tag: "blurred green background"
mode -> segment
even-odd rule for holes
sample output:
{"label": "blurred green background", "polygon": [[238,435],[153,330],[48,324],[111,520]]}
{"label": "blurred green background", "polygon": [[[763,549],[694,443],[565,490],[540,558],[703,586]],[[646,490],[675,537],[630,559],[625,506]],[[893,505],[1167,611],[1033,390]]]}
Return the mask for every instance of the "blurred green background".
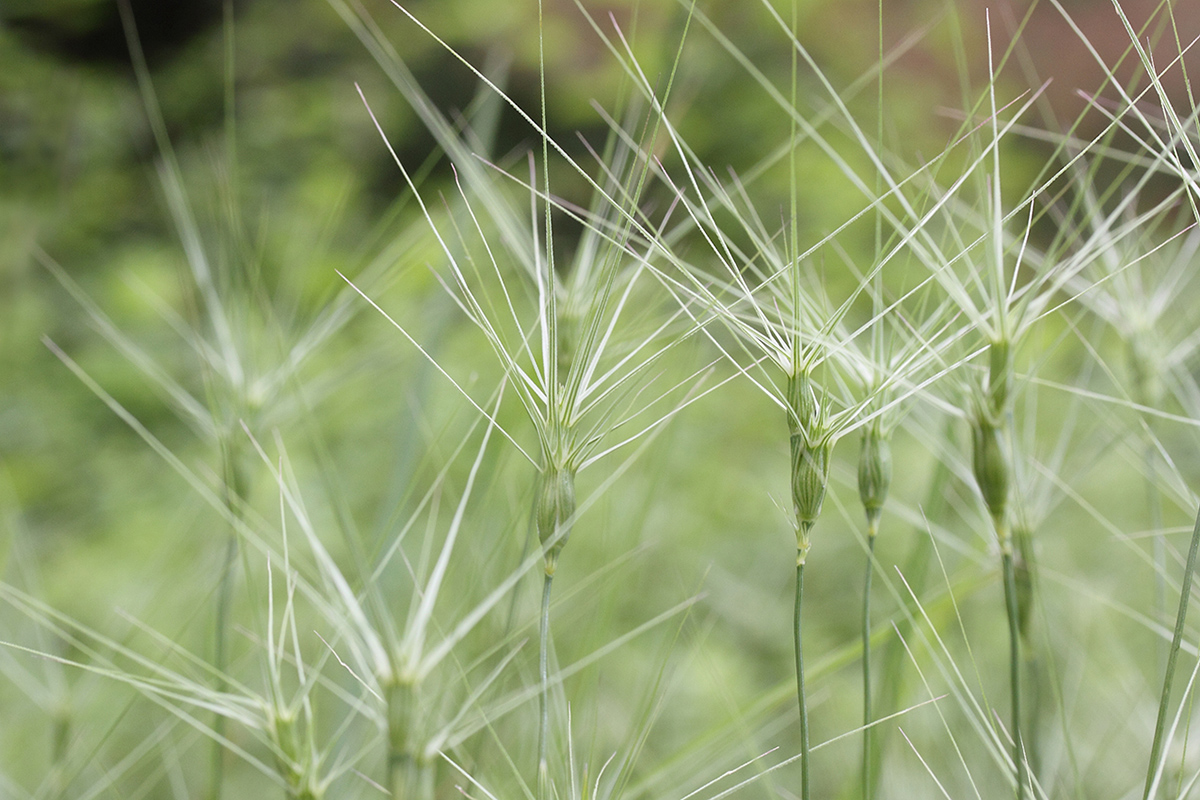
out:
{"label": "blurred green background", "polygon": [[[141,642],[133,617],[203,652],[224,551],[220,520],[46,345],[61,349],[186,465],[208,478],[219,471],[218,447],[103,329],[105,317],[146,358],[198,399],[217,395],[186,328],[199,324],[183,235],[158,173],[163,154],[131,65],[128,28],[110,0],[7,0],[0,11],[0,515],[0,576],[90,626]],[[205,249],[224,288],[240,298],[252,385],[333,307],[346,315],[288,383],[289,403],[250,409],[255,430],[298,443],[312,486],[335,474],[326,522],[343,517],[368,544],[385,541],[444,462],[471,418],[467,405],[381,317],[353,296],[338,275],[370,275],[381,302],[462,379],[487,388],[496,375],[483,342],[461,319],[428,269],[440,255],[354,87],[359,85],[404,165],[419,174],[427,199],[454,192],[453,174],[433,139],[335,8],[323,0],[163,3],[130,3],[153,89]],[[699,403],[602,498],[564,556],[562,586],[576,585],[599,572],[603,600],[568,595],[556,624],[560,652],[576,657],[696,591],[706,592],[702,630],[688,643],[705,655],[680,667],[683,701],[648,750],[664,759],[692,733],[687,720],[737,714],[764,696],[790,713],[787,627],[791,534],[768,497],[786,497],[782,418],[752,387],[731,384],[716,403]],[[988,71],[983,2],[885,1],[883,47],[897,56],[884,80],[884,140],[908,164],[942,151]],[[787,138],[787,120],[699,23],[691,21],[669,114],[704,163],[745,173]],[[40,708],[0,732],[0,769],[15,785],[35,786],[53,758],[53,713],[70,698],[98,760],[117,758],[144,742],[149,723],[112,717],[125,700],[98,678],[16,680],[29,667],[12,667],[0,703],[5,718]],[[627,91],[615,62],[574,3],[556,0],[545,7],[545,82],[549,134],[583,163],[609,130],[593,105],[618,114]],[[534,115],[538,106],[538,17],[535,3],[485,0],[414,0],[405,7]],[[799,2],[799,37],[855,112],[875,130],[878,6],[870,2]],[[810,590],[827,612],[813,625],[811,653],[834,652],[854,639],[861,556],[851,446],[836,464],[829,537],[817,545],[825,566]],[[488,111],[475,76],[389,3],[370,0],[362,5],[440,110],[478,122]],[[1028,25],[1032,55],[1004,67],[1007,92],[1056,75],[1040,120],[1071,119],[1100,81],[1053,13],[1042,7]],[[484,495],[497,513],[480,510],[474,570],[491,576],[518,561],[529,501],[527,465],[508,453],[491,456]],[[687,5],[669,0],[615,1],[585,6],[608,32],[616,20],[648,75],[668,74],[687,21]],[[710,2],[698,6],[776,85],[787,86],[790,50],[760,3]],[[822,235],[859,210],[862,200],[816,150],[804,151],[800,215],[806,234]],[[641,660],[629,657],[581,680],[593,696],[597,740],[619,739],[626,720],[595,711],[642,689]],[[896,444],[908,460],[892,492],[908,499],[912,524],[938,459],[919,445],[930,431],[919,429]],[[514,112],[502,109],[487,156],[515,171],[539,138]],[[1128,42],[1106,2],[1069,4],[1114,61]],[[1015,139],[1005,151],[1008,185],[1018,192],[1044,166],[1045,144]],[[817,736],[834,736],[854,709],[852,673],[814,701],[842,711],[824,716]],[[1138,484],[1104,475],[1097,482],[1113,520],[1142,497]],[[1030,6],[995,8],[993,35],[1005,43]],[[800,96],[814,116],[829,104],[822,87],[804,70]],[[900,536],[881,544],[880,563],[903,563],[914,539]],[[950,557],[982,563],[987,544],[968,533]],[[1056,543],[1074,559],[1114,563],[1084,541]],[[4,636],[56,651],[13,617]],[[554,186],[570,199],[585,203],[583,187],[565,172]],[[1114,570],[1091,584],[1100,595],[1127,578]],[[786,174],[758,187],[786,203]],[[1168,508],[1166,526],[1186,524],[1186,513]],[[268,511],[275,502],[267,485],[254,500]],[[992,604],[963,610],[995,622]],[[533,604],[533,586],[522,586],[516,603]],[[969,495],[958,475],[948,496]],[[1196,14],[1181,14],[1184,40]],[[1153,639],[1132,625],[1135,643]],[[458,487],[466,466],[453,461]],[[1079,353],[1060,356],[1073,369]]]}
{"label": "blurred green background", "polygon": [[[180,282],[185,255],[155,170],[159,152],[134,75],[118,6],[105,0],[21,1],[5,3],[0,22],[0,375],[4,375],[0,430],[8,510],[22,521],[48,582],[47,599],[81,610],[102,608],[132,582],[130,558],[176,513],[162,504],[175,490],[150,452],[46,349],[45,336],[75,358],[104,388],[169,444],[205,452],[133,365],[99,336],[80,305],[33,256],[36,249],[62,266],[88,297],[176,378],[195,390],[202,385],[186,341],[168,331],[156,302],[187,316],[187,292]],[[221,260],[245,264],[257,303],[267,304],[280,329],[298,331],[344,286],[334,270],[354,275],[418,219],[401,179],[354,89],[359,83],[406,167],[430,166],[428,192],[447,186],[451,174],[433,139],[328,3],[259,1],[238,3],[132,4],[132,10],[168,135],[207,242]],[[746,171],[778,144],[787,124],[696,23],[683,55],[675,119],[704,161]],[[557,1],[546,7],[546,86],[551,135],[577,157],[587,157],[576,133],[600,147],[607,130],[591,104],[614,110],[621,90],[619,70],[576,7]],[[456,1],[411,3],[411,12],[473,62],[505,75],[507,92],[531,113],[537,106],[537,5]],[[939,101],[954,102],[954,62],[926,38],[906,68],[888,76],[888,136],[938,149],[958,121],[935,116]],[[868,4],[802,3],[804,39],[837,85],[848,85],[871,70],[876,47],[875,12]],[[437,106],[449,114],[466,112],[481,90],[473,75],[387,2],[367,8]],[[370,319],[323,355],[359,382],[360,402],[379,413],[378,396],[414,354]],[[630,38],[647,73],[666,73],[678,47],[687,8],[668,1],[590,7],[598,24],[611,26],[610,12]],[[786,80],[787,46],[760,34],[768,15],[753,4],[717,3],[708,12],[776,80]],[[812,230],[829,229],[857,209],[860,199],[831,179],[829,164],[815,154],[802,170],[829,188],[804,200],[805,221]],[[946,16],[943,10],[909,2],[886,8],[888,46]],[[505,162],[537,145],[536,135],[509,110],[497,131],[494,154]],[[414,313],[446,311],[434,285],[419,276]],[[365,437],[378,421],[353,418],[340,422]],[[873,109],[873,91],[865,85],[856,105]],[[362,347],[358,337],[374,338],[377,348]],[[344,399],[350,391],[339,378],[336,389]]]}

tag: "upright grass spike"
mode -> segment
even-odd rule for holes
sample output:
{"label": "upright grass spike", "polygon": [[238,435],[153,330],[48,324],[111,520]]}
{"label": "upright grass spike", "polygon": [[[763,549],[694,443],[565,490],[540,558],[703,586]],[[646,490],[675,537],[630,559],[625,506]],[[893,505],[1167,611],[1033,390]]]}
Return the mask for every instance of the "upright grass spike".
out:
{"label": "upright grass spike", "polygon": [[[788,422],[790,479],[797,566],[793,627],[797,696],[801,726],[801,797],[808,798],[811,790],[811,759],[804,670],[802,613],[804,572],[811,546],[811,532],[819,516],[827,489],[832,451],[838,439],[903,403],[951,369],[942,357],[951,340],[941,308],[912,326],[900,325],[905,341],[863,396],[853,397],[846,384],[861,384],[869,368],[854,341],[876,330],[899,303],[882,303],[879,313],[857,329],[847,329],[846,318],[858,299],[871,296],[873,280],[886,263],[914,242],[924,223],[903,229],[901,240],[850,292],[836,301],[830,298],[813,254],[826,244],[835,247],[838,230],[802,251],[798,239],[799,180],[794,152],[803,137],[819,135],[799,113],[794,93],[792,103],[783,102],[794,134],[789,141],[790,221],[781,231],[769,231],[736,178],[723,185],[695,156],[673,130],[669,129],[687,174],[676,182],[664,171],[664,178],[678,193],[691,220],[721,264],[722,274],[714,280],[710,268],[676,256],[680,273],[670,284],[677,295],[726,327],[737,340],[730,346],[705,330],[710,340],[785,413]],[[794,70],[802,51],[791,30]],[[874,196],[863,215],[883,202]],[[817,385],[817,369],[828,385]]]}
{"label": "upright grass spike", "polygon": [[[549,769],[549,605],[553,577],[576,515],[575,474],[616,447],[649,435],[677,411],[671,408],[616,445],[604,443],[609,434],[656,406],[677,388],[647,400],[641,396],[650,379],[646,369],[691,332],[684,310],[674,310],[641,339],[622,338],[622,324],[630,325],[640,277],[647,271],[658,240],[638,207],[653,161],[641,153],[642,143],[615,137],[620,155],[602,166],[602,178],[594,179],[548,136],[542,4],[538,2],[539,91],[537,113],[529,114],[455,51],[441,43],[530,125],[539,138],[538,157],[531,154],[529,182],[513,183],[528,193],[528,214],[516,213],[503,189],[508,177],[497,170],[480,169],[477,155],[468,152],[400,69],[396,71],[397,84],[423,116],[460,169],[458,175],[462,214],[484,244],[487,261],[502,298],[489,297],[461,233],[457,244],[443,235],[403,164],[395,160],[441,244],[451,274],[443,285],[474,324],[483,332],[529,415],[538,440],[540,458],[522,450],[538,471],[534,494],[534,522],[543,551],[544,571],[539,637],[539,721],[536,797],[546,800],[551,792]],[[594,189],[594,212],[584,215],[554,199],[550,188],[551,154],[561,157]],[[574,264],[562,269],[555,245],[553,213],[564,209],[585,226]],[[499,227],[508,255],[519,263],[521,278],[533,281],[533,308],[523,308],[499,259],[505,254],[492,246],[486,223]],[[674,66],[644,134],[644,141],[654,142],[674,76]],[[687,324],[682,334],[673,320]]]}
{"label": "upright grass spike", "polygon": [[1026,796],[1027,760],[1023,745],[1021,707],[1021,612],[1014,563],[1014,553],[1009,516],[1009,500],[1012,480],[1011,407],[1012,357],[1010,341],[999,339],[989,343],[989,374],[987,384],[979,389],[974,400],[974,411],[970,418],[973,445],[972,464],[975,480],[988,512],[999,547],[1009,642],[1010,731],[1013,742],[1012,756],[1015,772],[1017,799],[1022,800]]}
{"label": "upright grass spike", "polygon": [[811,544],[810,533],[820,514],[827,489],[833,441],[829,427],[827,405],[818,398],[807,370],[797,364],[795,372],[787,377],[788,423],[791,458],[791,488],[796,530],[796,574],[794,616],[794,654],[800,727],[801,783],[801,797],[805,800],[810,797],[811,750],[802,647],[802,603],[805,565]]}
{"label": "upright grass spike", "polygon": [[[230,519],[234,520],[228,532],[217,591],[217,605],[214,622],[213,643],[213,663],[218,679],[216,690],[221,693],[227,689],[225,678],[227,667],[231,608],[240,544],[239,528],[244,526],[243,505],[247,496],[247,481],[245,467],[241,464],[240,447],[235,443],[239,432],[228,431],[220,437],[219,444],[222,474],[221,496]],[[225,737],[225,717],[219,714],[214,717],[213,728],[216,735],[211,758],[210,798],[219,800],[223,783],[225,751],[219,740]]]}
{"label": "upright grass spike", "polygon": [[1170,648],[1168,652],[1162,691],[1160,695],[1153,739],[1149,755],[1149,760],[1142,800],[1150,800],[1156,796],[1165,766],[1165,759],[1163,751],[1171,690],[1178,656],[1181,649],[1186,618],[1200,543],[1200,513],[1198,513],[1191,537],[1188,553],[1181,581],[1180,598]]}
{"label": "upright grass spike", "polygon": [[818,399],[810,374],[799,366],[796,373],[787,377],[788,412],[787,417],[791,458],[791,492],[796,523],[798,563],[803,563],[811,545],[809,534],[820,515],[828,485],[830,461],[833,444],[829,425],[827,404]]}

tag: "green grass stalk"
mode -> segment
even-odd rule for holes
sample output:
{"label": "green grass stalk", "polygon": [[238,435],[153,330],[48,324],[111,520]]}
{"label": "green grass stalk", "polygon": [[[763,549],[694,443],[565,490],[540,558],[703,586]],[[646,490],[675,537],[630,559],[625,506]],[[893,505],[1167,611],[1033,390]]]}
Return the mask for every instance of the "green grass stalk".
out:
{"label": "green grass stalk", "polygon": [[865,800],[872,795],[871,765],[873,729],[871,674],[871,606],[875,545],[884,503],[890,486],[892,468],[890,442],[878,422],[868,425],[864,432],[860,452],[858,475],[859,494],[866,514],[867,528],[867,554],[865,567],[861,625],[862,650],[863,716],[863,745],[861,765],[862,794]]}
{"label": "green grass stalk", "polygon": [[1010,728],[1013,745],[1012,755],[1015,773],[1017,800],[1024,800],[1026,795],[1027,767],[1021,733],[1021,613],[1013,557],[1013,538],[1008,520],[1012,470],[1011,432],[1013,364],[1012,344],[1006,337],[991,340],[989,347],[989,371],[987,385],[975,399],[976,406],[972,424],[973,446],[973,472],[991,519],[1000,550],[1006,614],[1009,631]]}
{"label": "green grass stalk", "polygon": [[388,780],[393,797],[409,800],[432,800],[433,777],[432,768],[420,751],[419,738],[414,736],[417,720],[418,684],[412,677],[399,676],[387,687],[385,692],[388,723]]}
{"label": "green grass stalk", "polygon": [[1002,568],[1006,609],[1009,632],[1010,661],[1009,666],[1011,708],[1010,715],[1013,744],[1013,756],[1016,769],[1017,793],[1018,800],[1024,800],[1027,781],[1027,763],[1024,752],[1021,722],[1022,718],[1021,709],[1020,615],[1017,589],[1010,538],[1006,536],[1006,544],[1002,546]]}
{"label": "green grass stalk", "polygon": [[1192,535],[1182,581],[1180,598],[1171,645],[1168,653],[1163,685],[1160,697],[1154,734],[1143,796],[1143,800],[1149,800],[1155,794],[1162,770],[1161,756],[1172,684],[1178,656],[1181,646],[1197,555],[1200,550],[1200,514],[1198,514]]}
{"label": "green grass stalk", "polygon": [[575,484],[575,471],[570,468],[549,466],[541,472],[535,508],[535,520],[541,545],[544,549],[544,577],[539,632],[539,714],[537,783],[539,800],[546,800],[549,796],[548,735],[549,725],[548,695],[549,691],[549,611],[552,583],[559,557],[570,533],[570,524],[576,511]]}
{"label": "green grass stalk", "polygon": [[1027,770],[1035,776],[1040,775],[1041,765],[1040,727],[1043,711],[1043,692],[1048,686],[1049,677],[1044,670],[1045,666],[1039,659],[1038,646],[1033,629],[1033,600],[1037,593],[1036,561],[1033,546],[1033,530],[1029,523],[1019,520],[1013,524],[1012,538],[1013,544],[1012,564],[1022,664],[1025,673],[1022,685],[1022,717],[1026,722],[1021,735]]}
{"label": "green grass stalk", "polygon": [[[1155,619],[1165,621],[1168,614],[1166,576],[1167,559],[1163,531],[1162,501],[1158,481],[1158,458],[1155,446],[1156,436],[1151,415],[1145,415],[1146,437],[1144,451],[1146,501],[1150,528],[1154,533],[1152,540],[1152,552],[1155,571],[1154,598]],[[1165,647],[1159,646],[1159,669],[1165,669],[1167,654]],[[1143,391],[1137,400],[1144,405],[1154,402]]]}
{"label": "green grass stalk", "polygon": [[813,387],[810,375],[801,368],[787,378],[788,417],[791,459],[791,487],[796,520],[797,574],[794,614],[794,649],[801,738],[801,799],[809,800],[811,760],[802,650],[802,601],[804,568],[811,545],[810,533],[820,513],[826,491],[832,444],[827,435],[827,412]]}
{"label": "green grass stalk", "polygon": [[809,724],[808,720],[804,674],[802,642],[802,611],[804,576],[806,549],[798,548],[797,555],[795,600],[794,611],[794,651],[800,726],[801,782],[801,799],[806,800],[810,797],[810,785],[811,757]]}
{"label": "green grass stalk", "polygon": [[[222,692],[226,690],[227,684],[224,673],[228,658],[227,653],[230,607],[232,600],[232,576],[238,553],[238,541],[236,532],[230,532],[226,543],[217,598],[217,604],[214,627],[214,647],[213,666],[217,677],[215,691]],[[212,726],[215,735],[212,742],[210,800],[220,800],[222,795],[225,749],[222,741],[225,737],[226,720],[223,714],[216,712]]]}
{"label": "green grass stalk", "polygon": [[873,525],[868,533],[868,550],[865,567],[861,626],[862,646],[863,722],[863,745],[861,767],[861,780],[864,800],[872,795],[871,763],[873,722],[871,679],[871,597],[874,566],[875,529]]}
{"label": "green grass stalk", "polygon": [[[223,692],[228,688],[225,674],[228,658],[229,620],[231,613],[234,571],[239,553],[239,534],[235,523],[229,531],[222,563],[220,581],[217,590],[217,604],[214,623],[213,664],[217,692]],[[221,440],[220,451],[222,470],[222,501],[232,520],[242,521],[241,502],[245,495],[245,477],[238,463],[239,455],[230,435]],[[214,732],[210,771],[210,784],[208,797],[212,800],[220,800],[224,781],[225,746],[221,743],[225,737],[226,717],[217,712],[212,727]]]}
{"label": "green grass stalk", "polygon": [[548,652],[549,648],[549,612],[553,572],[548,568],[544,576],[539,629],[539,679],[540,683],[539,702],[537,793],[538,800],[546,800],[549,796],[549,775],[547,745],[549,722],[548,694],[549,690]]}
{"label": "green grass stalk", "polygon": [[69,705],[64,703],[54,709],[53,718],[51,762],[50,773],[47,782],[47,796],[53,798],[62,798],[67,796],[68,783],[67,778],[68,752],[72,729],[72,713]]}
{"label": "green grass stalk", "polygon": [[[896,634],[887,641],[882,656],[882,672],[873,704],[876,715],[886,717],[898,710],[905,690],[906,654],[904,643],[911,637],[918,608],[910,598],[907,603],[907,612],[901,614],[895,624]],[[932,540],[924,526],[916,528],[913,544],[901,570],[909,589],[919,597],[925,589],[930,568],[935,561]],[[939,519],[947,507],[946,488],[953,474],[947,461],[939,459],[921,505],[927,519]],[[882,731],[876,731],[870,740],[872,747],[870,772],[872,781],[871,794],[877,793],[882,775],[884,743]],[[948,445],[952,445],[955,431],[948,421],[944,432]]]}

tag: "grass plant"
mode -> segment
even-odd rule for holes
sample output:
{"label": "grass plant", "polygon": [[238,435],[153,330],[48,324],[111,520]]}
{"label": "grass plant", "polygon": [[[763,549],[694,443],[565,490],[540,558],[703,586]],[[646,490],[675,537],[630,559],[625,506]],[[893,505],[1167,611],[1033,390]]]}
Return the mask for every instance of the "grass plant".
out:
{"label": "grass plant", "polygon": [[[867,64],[837,62],[812,36],[821,14],[803,4],[750,4],[745,21],[689,0],[599,14],[586,3],[512,7],[513,61],[482,54],[438,9],[327,0],[321,8],[371,61],[345,83],[347,136],[390,162],[385,244],[267,270],[275,240],[237,186],[259,130],[241,119],[232,5],[226,10],[222,146],[213,162],[172,123],[127,8],[122,6],[173,245],[174,279],[116,293],[46,246],[30,253],[81,322],[44,337],[50,357],[121,430],[72,458],[99,464],[80,494],[110,494],[116,517],[60,514],[34,490],[36,471],[1,457],[0,703],[15,732],[0,731],[0,794],[19,798],[206,797],[607,800],[827,797],[1184,797],[1200,779],[1193,749],[1196,634],[1187,617],[1200,541],[1194,452],[1200,408],[1196,369],[1197,149],[1185,20],[1168,4],[1144,25],[1114,3],[1134,78],[1103,58],[1058,2],[1047,3],[1103,66],[1104,94],[1086,96],[1093,127],[1035,121],[1049,96],[1007,82],[1023,46],[952,10],[894,40],[881,2]],[[940,142],[901,131],[906,55],[947,40],[957,49],[963,109]],[[578,62],[612,68],[594,83],[594,126],[572,143],[555,131],[564,42]],[[434,97],[427,63],[461,74],[474,94],[459,110]],[[400,143],[409,116],[436,149],[416,156]],[[209,204],[196,180],[206,162],[225,174]],[[753,531],[784,530],[796,573],[779,571],[781,543]],[[312,304],[297,299],[309,268],[326,281]],[[732,135],[745,145],[732,157],[712,144]]]}
{"label": "grass plant", "polygon": [[[537,470],[532,514],[544,565],[539,622],[539,708],[536,797],[551,797],[549,757],[550,627],[551,590],[561,554],[577,518],[576,474],[601,456],[650,434],[682,407],[663,404],[677,386],[658,396],[643,397],[645,372],[688,333],[677,333],[680,310],[653,324],[644,340],[621,339],[621,330],[643,327],[626,312],[632,301],[647,299],[638,282],[646,272],[646,256],[635,253],[640,244],[631,234],[638,202],[649,171],[647,163],[633,160],[619,139],[613,136],[601,162],[602,176],[590,182],[596,195],[589,212],[577,214],[585,229],[567,280],[561,280],[556,262],[550,182],[550,141],[546,135],[545,76],[541,75],[541,122],[522,114],[542,139],[540,180],[531,154],[527,189],[532,213],[523,234],[519,216],[496,186],[497,176],[482,172],[456,141],[447,122],[429,111],[422,94],[401,73],[396,83],[425,115],[469,180],[459,184],[464,221],[478,234],[490,274],[483,280],[470,244],[459,230],[457,243],[442,234],[422,199],[416,196],[441,246],[451,276],[442,284],[463,312],[485,336],[506,375],[512,376],[516,392],[533,426],[538,446],[534,457],[516,445]],[[517,303],[518,291],[487,240],[494,225],[521,274],[532,278],[534,299],[531,309]],[[633,424],[641,426],[621,441],[604,445],[612,432]],[[414,193],[418,190],[393,149],[392,156]],[[502,102],[513,101],[477,71]],[[389,61],[396,70],[404,67],[393,52]],[[473,201],[482,204],[483,214],[475,212]]]}

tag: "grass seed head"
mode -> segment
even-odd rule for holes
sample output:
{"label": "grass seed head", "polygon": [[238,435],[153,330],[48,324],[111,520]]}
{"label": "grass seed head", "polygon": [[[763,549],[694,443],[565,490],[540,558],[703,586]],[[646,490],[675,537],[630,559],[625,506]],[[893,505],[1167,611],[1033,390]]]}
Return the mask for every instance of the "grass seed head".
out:
{"label": "grass seed head", "polygon": [[827,486],[832,444],[827,438],[810,447],[801,437],[793,436],[791,440],[792,464],[792,492],[798,527],[798,548],[806,551],[808,547],[808,533],[820,515]]}
{"label": "grass seed head", "polygon": [[973,455],[973,471],[983,499],[998,531],[1002,531],[1007,510],[1010,482],[1009,448],[1003,425],[984,409],[979,407],[972,421]]}
{"label": "grass seed head", "polygon": [[542,472],[536,502],[536,521],[540,543],[545,550],[545,570],[548,575],[554,574],[559,556],[569,536],[569,522],[576,512],[575,481],[574,469],[559,467],[549,467]]}
{"label": "grass seed head", "polygon": [[270,714],[270,734],[279,752],[279,759],[281,771],[289,771],[299,762],[301,755],[300,733],[297,729],[298,721],[295,713],[285,709],[273,709]]}
{"label": "grass seed head", "polygon": [[1010,341],[1004,337],[990,342],[989,349],[989,372],[987,392],[988,403],[993,414],[999,417],[1007,408],[1013,382],[1013,355]]}
{"label": "grass seed head", "polygon": [[311,717],[307,714],[302,717],[293,709],[274,707],[268,710],[269,727],[268,732],[275,747],[276,769],[287,785],[287,796],[291,798],[320,798],[324,793],[324,787],[316,776],[318,759],[311,748],[314,734]]}
{"label": "grass seed head", "polygon": [[787,387],[788,421],[790,434],[793,438],[799,435],[810,438],[824,427],[825,416],[809,373],[797,370],[797,374],[788,376]]}
{"label": "grass seed head", "polygon": [[860,498],[867,516],[869,536],[874,536],[877,530],[879,519],[889,491],[892,474],[892,461],[890,440],[883,432],[879,424],[870,424],[865,428],[861,443],[858,467],[858,485]]}
{"label": "grass seed head", "polygon": [[827,414],[815,391],[808,373],[802,371],[788,378],[787,394],[791,457],[791,489],[797,524],[797,545],[802,555],[806,553],[809,545],[808,534],[820,514],[828,482],[830,459],[833,443],[827,423]]}

